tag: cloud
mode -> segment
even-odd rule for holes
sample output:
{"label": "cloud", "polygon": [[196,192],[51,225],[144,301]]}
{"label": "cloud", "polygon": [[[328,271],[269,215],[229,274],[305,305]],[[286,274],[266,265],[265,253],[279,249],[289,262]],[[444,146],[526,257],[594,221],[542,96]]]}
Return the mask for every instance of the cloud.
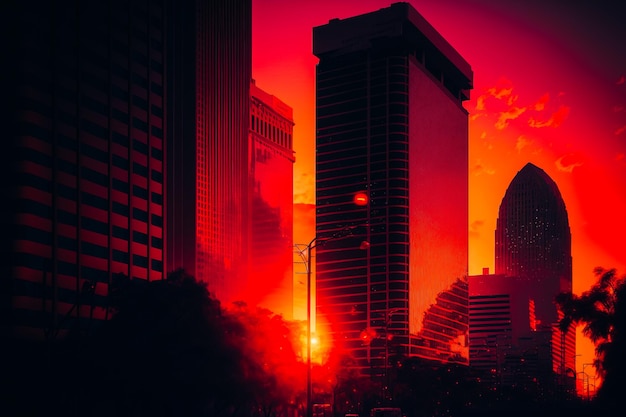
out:
{"label": "cloud", "polygon": [[294,203],[310,204],[315,202],[315,183],[314,176],[310,174],[306,173],[302,173],[302,174],[294,176]]}
{"label": "cloud", "polygon": [[617,129],[616,129],[614,133],[616,136],[621,134],[625,132],[626,132],[626,125],[625,125],[621,127]]}
{"label": "cloud", "polygon": [[495,174],[495,170],[491,168],[489,168],[483,165],[481,160],[479,158],[476,163],[472,168],[472,170],[473,174],[477,176],[482,174],[493,175]]}
{"label": "cloud", "polygon": [[548,120],[544,121],[539,121],[532,117],[528,121],[528,125],[535,128],[552,127],[557,127],[562,124],[569,114],[571,108],[562,104],[551,116]]}
{"label": "cloud", "polygon": [[477,103],[475,109],[479,111],[485,110],[485,101],[487,97],[484,95],[482,95],[477,98]]}
{"label": "cloud", "polygon": [[506,128],[509,124],[509,120],[513,120],[518,118],[522,114],[527,110],[523,107],[514,107],[507,111],[501,112],[498,119],[495,124],[495,127],[499,130]]}
{"label": "cloud", "polygon": [[574,153],[570,153],[558,158],[555,162],[556,168],[560,171],[570,173],[577,167],[582,166],[583,162],[579,160],[578,156]]}
{"label": "cloud", "polygon": [[617,154],[615,159],[617,160],[615,161],[620,161],[624,160],[624,159],[626,155],[623,153],[618,153],[620,154]]}
{"label": "cloud", "polygon": [[512,87],[507,88],[503,88],[493,87],[489,89],[488,88],[487,93],[497,99],[500,99],[511,96],[513,89]]}
{"label": "cloud", "polygon": [[479,237],[480,235],[480,230],[484,224],[484,220],[476,220],[471,223],[470,226],[469,232],[470,236],[475,237]]}
{"label": "cloud", "polygon": [[523,149],[532,143],[532,141],[527,139],[522,135],[521,135],[517,138],[516,145],[516,151],[517,149],[518,153],[521,153],[522,149]]}
{"label": "cloud", "polygon": [[[504,101],[510,106],[517,100],[518,96],[516,95],[512,95],[513,87],[492,87],[488,89],[484,93],[477,98],[476,103],[475,110],[480,111],[486,110],[486,102],[488,98],[494,98],[497,100]],[[504,82],[509,83],[505,79],[500,82]]]}
{"label": "cloud", "polygon": [[621,85],[625,83],[626,82],[626,78],[623,74],[618,80],[616,83],[617,85]]}
{"label": "cloud", "polygon": [[550,97],[549,93],[545,93],[533,106],[534,110],[539,111],[541,111],[545,109],[546,105],[549,101]]}
{"label": "cloud", "polygon": [[625,110],[625,107],[622,105],[614,105],[612,109],[614,113],[619,113]]}

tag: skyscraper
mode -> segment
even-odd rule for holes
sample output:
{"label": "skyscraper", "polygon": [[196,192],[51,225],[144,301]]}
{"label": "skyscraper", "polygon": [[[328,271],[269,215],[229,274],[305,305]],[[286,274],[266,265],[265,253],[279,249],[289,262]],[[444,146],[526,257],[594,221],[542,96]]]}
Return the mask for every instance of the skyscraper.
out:
{"label": "skyscraper", "polygon": [[543,170],[528,162],[515,176],[508,187],[500,205],[495,234],[495,273],[521,277],[528,280],[530,286],[536,290],[532,295],[535,300],[537,318],[541,324],[549,326],[558,320],[557,311],[553,299],[555,295],[561,292],[572,292],[572,272],[571,237],[566,207],[556,184]]}
{"label": "skyscraper", "polygon": [[165,123],[164,65],[166,30],[164,25],[165,13],[162,1],[135,1],[131,3],[112,0],[96,2],[5,2],[2,7],[2,28],[6,30],[2,84],[3,96],[2,126],[4,134],[0,179],[2,197],[1,216],[0,303],[3,335],[52,339],[70,327],[86,327],[109,315],[107,295],[113,276],[119,272],[136,279],[161,280],[165,270],[163,251]]}
{"label": "skyscraper", "polygon": [[[313,51],[319,59],[316,76],[316,167],[317,239],[316,270],[318,328],[326,326],[337,348],[344,348],[354,356],[363,372],[379,373],[389,365],[391,351],[441,361],[467,362],[467,337],[468,189],[468,117],[461,103],[468,98],[473,76],[470,66],[434,28],[409,3],[397,3],[378,11],[342,20],[336,19],[313,30]],[[365,205],[355,205],[353,199],[360,192],[369,196]],[[356,227],[352,235],[335,238],[347,227]],[[362,240],[369,242],[369,250],[360,249]]]}
{"label": "skyscraper", "polygon": [[529,289],[528,296],[534,306],[535,317],[534,330],[553,332],[552,342],[553,370],[560,374],[564,374],[568,368],[574,369],[575,348],[575,335],[573,331],[561,335],[557,327],[559,314],[553,299],[559,293],[572,291],[572,272],[571,237],[566,207],[556,184],[543,170],[528,162],[515,176],[508,187],[500,205],[495,234],[495,258],[496,274],[516,276],[524,280]]}
{"label": "skyscraper", "polygon": [[258,303],[288,319],[293,318],[293,165],[295,161],[293,149],[293,110],[279,99],[259,88],[253,81],[250,87],[250,102],[251,106],[250,123],[250,142],[251,150],[250,161],[251,231],[250,248],[251,260],[249,276],[249,284],[244,299],[253,304]]}
{"label": "skyscraper", "polygon": [[209,1],[194,0],[171,3],[168,13],[170,27],[168,66],[168,140],[167,257],[170,270],[183,268],[200,280],[208,282],[208,290],[226,304],[239,299],[247,284],[250,239],[248,186],[251,59],[251,0],[225,0]]}

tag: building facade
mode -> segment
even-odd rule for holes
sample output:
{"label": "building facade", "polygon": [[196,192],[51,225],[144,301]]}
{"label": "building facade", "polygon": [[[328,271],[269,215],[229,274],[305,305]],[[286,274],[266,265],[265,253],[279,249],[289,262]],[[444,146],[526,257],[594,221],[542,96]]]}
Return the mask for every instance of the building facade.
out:
{"label": "building facade", "polygon": [[559,313],[554,301],[555,296],[561,293],[572,291],[572,272],[571,239],[567,210],[556,183],[540,168],[528,162],[515,176],[508,187],[500,205],[495,234],[495,263],[497,275],[517,276],[524,284],[528,301],[532,303],[533,317],[530,327],[533,332],[543,332],[549,334],[552,369],[556,374],[564,377],[575,369],[575,334],[573,330],[563,334],[558,327]]}
{"label": "building facade", "polygon": [[[318,328],[330,334],[336,347],[352,354],[362,372],[376,374],[386,372],[390,362],[389,345],[398,353],[445,362],[467,362],[467,322],[468,202],[468,117],[461,103],[468,97],[473,75],[469,65],[416,10],[406,3],[397,3],[378,11],[346,19],[333,19],[327,24],[313,29],[313,52],[319,59],[316,72],[316,185],[317,221],[316,271]],[[449,303],[438,303],[448,291],[462,296]],[[367,197],[364,205],[355,204],[354,196],[363,192]],[[427,314],[440,308],[441,315]]]}
{"label": "building facade", "polygon": [[36,339],[53,339],[71,327],[84,329],[109,315],[109,287],[115,274],[122,273],[134,279],[159,280],[164,277],[164,237],[165,77],[165,2],[152,0],[125,2],[112,0],[97,2],[9,2],[2,5],[3,30],[7,31],[5,54],[2,121],[5,147],[2,153],[0,182],[3,199],[2,210],[0,302],[3,335]]}
{"label": "building facade", "polygon": [[244,300],[254,305],[259,304],[288,319],[293,318],[293,166],[295,160],[293,148],[293,109],[280,100],[258,87],[253,80],[250,86],[250,168],[251,224],[249,284]]}
{"label": "building facade", "polygon": [[172,2],[168,10],[170,38],[168,63],[168,140],[167,257],[170,270],[184,269],[201,281],[207,282],[209,291],[226,305],[240,299],[248,286],[248,274],[250,231],[249,223],[250,215],[248,166],[250,161],[249,130],[251,63],[251,0],[234,0]]}

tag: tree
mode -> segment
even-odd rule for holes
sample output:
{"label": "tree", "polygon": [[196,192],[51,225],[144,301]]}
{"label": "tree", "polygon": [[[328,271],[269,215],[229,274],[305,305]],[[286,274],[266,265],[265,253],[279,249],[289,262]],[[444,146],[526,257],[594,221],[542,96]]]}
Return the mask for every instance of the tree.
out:
{"label": "tree", "polygon": [[235,335],[236,343],[247,361],[246,377],[251,388],[250,396],[253,406],[254,415],[262,417],[268,417],[287,414],[287,406],[292,403],[295,408],[298,394],[304,392],[306,368],[302,362],[298,361],[296,352],[298,333],[294,323],[284,320],[282,316],[275,314],[269,310],[257,307],[249,307],[246,303],[238,302],[224,313],[239,325],[239,332]]}
{"label": "tree", "polygon": [[257,366],[252,359],[244,355],[239,343],[244,328],[231,317],[224,314],[219,302],[211,297],[205,285],[182,271],[177,271],[161,281],[131,280],[123,276],[117,277],[112,293],[113,318],[103,323],[89,338],[78,338],[68,350],[75,352],[69,356],[79,357],[75,380],[81,383],[73,390],[69,390],[79,403],[77,415],[155,416],[202,415],[223,416],[249,415],[251,394],[254,390],[253,383],[248,377]]}
{"label": "tree", "polygon": [[569,293],[559,294],[556,298],[556,302],[563,315],[559,324],[562,331],[566,331],[572,325],[584,325],[583,332],[595,345],[596,357],[594,364],[603,381],[598,393],[598,401],[610,407],[616,405],[619,397],[622,393],[626,377],[626,360],[623,352],[626,351],[626,276],[618,277],[616,270],[598,267],[593,270],[598,280],[590,289],[579,296]]}

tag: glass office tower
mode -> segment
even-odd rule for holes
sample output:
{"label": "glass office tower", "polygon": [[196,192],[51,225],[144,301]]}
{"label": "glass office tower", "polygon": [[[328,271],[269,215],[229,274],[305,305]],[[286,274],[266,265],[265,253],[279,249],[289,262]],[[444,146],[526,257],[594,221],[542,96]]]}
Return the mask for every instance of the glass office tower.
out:
{"label": "glass office tower", "polygon": [[226,305],[241,298],[248,285],[247,279],[249,258],[249,194],[248,186],[251,59],[251,0],[189,0],[169,3],[168,16],[168,77],[168,146],[167,259],[170,270],[182,268],[200,280],[208,283],[208,290]]}
{"label": "glass office tower", "polygon": [[[317,245],[316,249],[318,326],[331,333],[336,349],[344,349],[355,357],[362,372],[375,374],[386,373],[396,354],[424,357],[440,362],[467,362],[468,166],[468,115],[461,103],[468,98],[473,76],[470,66],[420,14],[407,3],[397,3],[378,11],[342,20],[336,19],[313,30],[313,51],[319,59],[316,78],[316,161]],[[364,192],[368,197],[365,205],[355,204],[354,196]]]}
{"label": "glass office tower", "polygon": [[558,329],[559,314],[553,298],[558,294],[572,291],[572,271],[571,236],[566,207],[556,183],[540,168],[529,162],[515,176],[508,187],[500,205],[495,234],[495,273],[521,277],[529,287],[529,298],[533,301],[536,319],[533,329],[552,332],[553,371],[564,375],[568,367],[574,370],[575,348],[575,331],[570,331],[563,335]]}

